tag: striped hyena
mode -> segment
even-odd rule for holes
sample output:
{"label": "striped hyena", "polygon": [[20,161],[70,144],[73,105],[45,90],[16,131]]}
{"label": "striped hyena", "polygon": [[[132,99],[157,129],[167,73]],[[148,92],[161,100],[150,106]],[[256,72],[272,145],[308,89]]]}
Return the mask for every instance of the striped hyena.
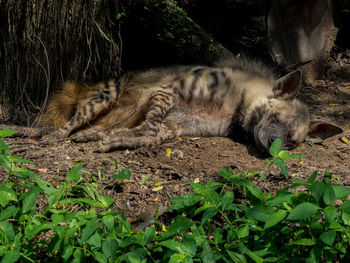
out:
{"label": "striped hyena", "polygon": [[128,73],[117,80],[111,80],[90,86],[68,82],[64,83],[62,91],[53,96],[41,121],[42,126],[54,126],[58,128],[55,135],[63,139],[75,133],[72,138],[77,141],[99,140],[99,151],[104,152],[120,148],[132,148],[148,145],[159,144],[166,140],[179,136],[230,136],[240,128],[253,137],[258,148],[266,152],[275,138],[281,138],[285,148],[292,148],[302,143],[308,134],[314,137],[326,138],[342,131],[340,128],[328,122],[310,121],[307,106],[295,98],[301,86],[301,71],[297,70],[277,80],[270,69],[256,61],[227,59],[212,67],[204,66],[181,66],[149,70],[144,72]]}

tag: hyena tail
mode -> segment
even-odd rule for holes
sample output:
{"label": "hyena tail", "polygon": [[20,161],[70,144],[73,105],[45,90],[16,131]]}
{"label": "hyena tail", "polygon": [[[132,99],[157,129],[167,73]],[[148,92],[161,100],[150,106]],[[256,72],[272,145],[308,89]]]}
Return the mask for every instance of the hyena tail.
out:
{"label": "hyena tail", "polygon": [[61,91],[53,95],[49,102],[44,114],[40,119],[39,126],[50,126],[56,128],[58,128],[62,126],[70,120],[76,111],[77,105],[82,94],[89,91],[89,87],[85,86],[72,82],[67,81],[63,83]]}

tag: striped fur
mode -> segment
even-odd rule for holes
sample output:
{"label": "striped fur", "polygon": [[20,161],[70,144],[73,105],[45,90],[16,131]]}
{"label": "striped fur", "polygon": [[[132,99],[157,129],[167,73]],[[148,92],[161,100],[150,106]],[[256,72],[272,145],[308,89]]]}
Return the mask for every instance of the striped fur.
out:
{"label": "striped fur", "polygon": [[56,133],[58,137],[62,138],[70,136],[77,141],[99,140],[99,150],[104,152],[120,148],[132,148],[148,145],[159,144],[166,140],[179,136],[229,136],[236,132],[236,127],[241,127],[245,132],[253,137],[258,147],[266,152],[273,140],[278,137],[282,139],[285,147],[295,147],[304,140],[308,132],[309,124],[308,111],[306,106],[295,98],[300,87],[301,79],[301,71],[296,71],[280,79],[276,79],[271,71],[260,63],[255,61],[230,59],[226,61],[221,61],[212,67],[202,66],[181,66],[149,70],[144,72],[128,73],[117,80],[111,80],[93,85],[80,85],[70,82],[65,83],[61,92],[54,95],[42,120],[41,125],[59,127]]}

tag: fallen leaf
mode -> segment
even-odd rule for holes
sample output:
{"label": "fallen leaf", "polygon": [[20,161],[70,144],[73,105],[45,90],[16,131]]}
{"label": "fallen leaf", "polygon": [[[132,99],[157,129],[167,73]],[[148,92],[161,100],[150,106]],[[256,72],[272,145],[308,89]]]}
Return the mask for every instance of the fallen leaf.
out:
{"label": "fallen leaf", "polygon": [[33,139],[29,138],[26,138],[24,141],[24,142],[29,143],[36,143],[37,141]]}
{"label": "fallen leaf", "polygon": [[158,182],[154,185],[156,186],[157,186],[157,187],[162,185],[164,183],[160,182]]}
{"label": "fallen leaf", "polygon": [[161,191],[163,188],[163,186],[159,186],[151,189],[153,190],[151,191],[156,192]]}
{"label": "fallen leaf", "polygon": [[190,139],[192,140],[196,141],[194,140],[199,140],[201,138],[199,137],[195,137]]}
{"label": "fallen leaf", "polygon": [[350,143],[349,142],[349,139],[346,137],[344,136],[340,138],[340,142],[341,141],[346,144]]}
{"label": "fallen leaf", "polygon": [[171,153],[172,151],[169,147],[166,152],[166,157],[170,158],[171,157]]}
{"label": "fallen leaf", "polygon": [[329,106],[335,106],[335,104],[334,103],[330,103]]}
{"label": "fallen leaf", "polygon": [[67,144],[71,143],[71,140],[66,140],[65,143]]}
{"label": "fallen leaf", "polygon": [[180,141],[184,140],[180,137],[176,137],[176,140]]}
{"label": "fallen leaf", "polygon": [[85,161],[80,159],[76,159],[72,161],[79,163],[82,162],[87,162]]}
{"label": "fallen leaf", "polygon": [[48,169],[46,168],[38,168],[37,171],[41,173],[47,173]]}
{"label": "fallen leaf", "polygon": [[129,164],[135,164],[140,165],[140,163],[136,161],[128,161]]}

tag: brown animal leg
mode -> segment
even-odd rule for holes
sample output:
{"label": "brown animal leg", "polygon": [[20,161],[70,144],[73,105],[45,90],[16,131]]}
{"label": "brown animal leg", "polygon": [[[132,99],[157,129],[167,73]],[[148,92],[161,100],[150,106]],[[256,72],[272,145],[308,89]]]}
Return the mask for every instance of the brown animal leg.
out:
{"label": "brown animal leg", "polygon": [[149,135],[136,137],[132,137],[128,136],[131,130],[121,130],[118,136],[109,137],[109,143],[105,145],[104,141],[100,141],[99,144],[98,152],[106,152],[110,151],[114,149],[129,148],[137,148],[142,146],[161,145],[164,141],[172,139],[176,137],[176,129],[171,129],[162,123],[159,127],[159,131],[156,136],[151,136]]}
{"label": "brown animal leg", "polygon": [[118,99],[120,92],[120,83],[113,80],[109,80],[111,81],[106,82],[104,88],[100,90],[96,90],[96,93],[95,93],[87,99],[82,102],[72,119],[57,131],[57,136],[61,138],[68,137],[71,132],[92,120],[98,116],[102,112],[106,110]]}
{"label": "brown animal leg", "polygon": [[[174,91],[171,86],[167,86],[154,92],[152,97],[150,101],[150,109],[146,115],[146,119],[138,126],[132,129],[116,129],[112,130],[110,134],[100,143],[100,147],[101,151],[107,151],[111,149],[120,148],[133,148],[138,147],[142,145],[149,145],[153,143],[157,143],[158,140],[163,141],[163,137],[159,135],[161,127],[163,127],[163,134],[167,139],[169,135],[169,129],[165,129],[162,123],[163,119],[170,108],[171,109],[173,107],[176,95]],[[174,134],[171,131],[170,134]]]}

